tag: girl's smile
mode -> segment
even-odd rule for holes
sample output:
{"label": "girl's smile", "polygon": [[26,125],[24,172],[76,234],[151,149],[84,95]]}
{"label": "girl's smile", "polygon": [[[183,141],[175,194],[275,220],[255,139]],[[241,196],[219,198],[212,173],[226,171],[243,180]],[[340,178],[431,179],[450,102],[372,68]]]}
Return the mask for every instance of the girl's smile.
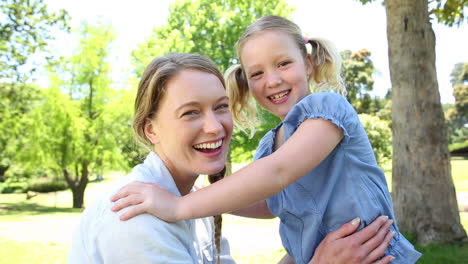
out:
{"label": "girl's smile", "polygon": [[290,94],[291,90],[287,90],[285,91],[279,92],[269,96],[268,97],[272,102],[274,104],[280,104],[286,102],[288,99],[288,95]]}

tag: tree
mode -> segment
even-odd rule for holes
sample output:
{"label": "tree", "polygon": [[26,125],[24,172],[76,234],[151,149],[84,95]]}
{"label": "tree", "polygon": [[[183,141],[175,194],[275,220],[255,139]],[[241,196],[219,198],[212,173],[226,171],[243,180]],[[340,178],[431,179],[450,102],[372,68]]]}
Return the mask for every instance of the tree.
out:
{"label": "tree", "polygon": [[[400,228],[405,232],[414,234],[418,243],[423,244],[458,240],[466,237],[466,233],[461,225],[453,182],[450,171],[450,156],[448,150],[447,133],[438,88],[435,64],[435,37],[430,21],[428,0],[405,1],[401,0],[386,0],[385,5],[387,16],[387,33],[389,52],[390,74],[392,85],[393,180],[392,185],[395,210]],[[442,2],[457,4],[457,15],[437,16],[438,20],[450,25],[464,21],[463,11],[468,5],[465,1],[438,1],[431,1],[438,5],[431,12],[436,14],[439,9],[447,7]],[[373,0],[359,0],[365,4]]]}
{"label": "tree", "polygon": [[73,194],[73,208],[79,208],[83,206],[85,189],[92,171],[100,172],[107,162],[118,162],[122,163],[120,151],[116,138],[120,129],[120,125],[126,126],[129,122],[117,123],[115,115],[118,105],[112,104],[113,92],[110,88],[111,80],[109,76],[110,66],[107,60],[110,44],[115,37],[111,27],[103,24],[94,26],[83,23],[79,31],[81,37],[79,45],[75,55],[59,65],[55,70],[56,77],[54,82],[60,89],[68,95],[68,99],[61,104],[54,104],[65,110],[56,111],[56,115],[50,114],[44,115],[53,122],[60,122],[54,129],[49,132],[56,141],[50,142],[51,148],[48,152],[53,156],[48,159],[53,160],[65,179]]}
{"label": "tree", "polygon": [[[66,11],[61,10],[56,13],[50,13],[42,0],[4,0],[0,2],[1,17],[0,22],[0,80],[4,79],[23,80],[29,75],[19,70],[20,67],[25,65],[32,55],[46,50],[48,40],[52,39],[51,31],[56,28],[68,30],[67,22],[69,18]],[[31,64],[31,71],[35,67]]]}
{"label": "tree", "polygon": [[56,13],[49,13],[42,0],[2,0],[0,4],[0,114],[0,155],[0,182],[4,181],[4,174],[11,166],[23,139],[22,123],[27,115],[39,98],[38,88],[27,83],[31,71],[35,70],[35,64],[29,63],[27,70],[23,67],[33,55],[41,53],[46,57],[53,57],[47,51],[47,43],[52,37],[51,31],[57,29],[68,30],[68,16],[66,12],[61,10]]}
{"label": "tree", "polygon": [[468,127],[464,125],[468,124],[468,63],[459,63],[455,65],[455,66],[451,74],[451,82],[453,86],[453,93],[455,100],[454,108],[449,110],[447,115],[449,127],[450,135],[449,139],[450,143],[462,143],[468,140]]}
{"label": "tree", "polygon": [[366,114],[359,114],[359,118],[363,125],[365,129],[372,146],[377,162],[381,166],[390,160],[392,151],[391,147],[392,137],[391,130],[389,126],[388,121],[381,119],[379,117]]}
{"label": "tree", "polygon": [[353,52],[349,50],[342,51],[341,55],[343,62],[343,74],[347,90],[347,98],[349,102],[353,104],[364,96],[365,92],[373,90],[373,86],[374,82],[372,75],[375,70],[375,68],[370,58],[371,52],[365,49],[363,49],[356,52]]}
{"label": "tree", "polygon": [[[236,41],[247,27],[258,18],[267,15],[278,15],[287,17],[293,10],[282,0],[255,1],[245,0],[217,0],[213,1],[203,0],[196,1],[179,1],[171,5],[167,25],[153,29],[152,35],[132,53],[132,60],[135,65],[137,76],[141,76],[145,66],[155,57],[171,52],[184,52],[197,53],[206,55],[215,61],[223,72],[233,64],[238,63],[234,49]],[[248,135],[238,129],[233,137],[231,148],[246,147],[238,152],[246,151],[250,153],[257,145],[260,138],[272,127],[277,124],[277,120],[264,110],[264,121],[257,129],[257,136],[251,140]],[[247,141],[249,144],[244,145]]]}
{"label": "tree", "polygon": [[21,128],[26,127],[25,122],[31,118],[27,115],[37,103],[41,95],[40,91],[37,86],[20,83],[0,83],[0,168],[0,182],[5,181],[5,174],[12,165],[19,148],[20,150],[25,143],[24,134],[28,132]]}

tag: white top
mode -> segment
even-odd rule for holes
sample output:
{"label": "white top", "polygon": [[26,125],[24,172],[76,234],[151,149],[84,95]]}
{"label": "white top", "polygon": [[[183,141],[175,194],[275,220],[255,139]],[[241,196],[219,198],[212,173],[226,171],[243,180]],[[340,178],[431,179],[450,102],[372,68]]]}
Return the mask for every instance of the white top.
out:
{"label": "white top", "polygon": [[[121,264],[169,263],[173,264],[180,263],[216,263],[216,249],[214,241],[214,226],[212,217],[179,221],[175,223],[168,223],[149,214],[143,214],[122,222],[118,217],[127,209],[124,209],[117,213],[112,212],[111,207],[115,204],[110,201],[110,197],[126,184],[133,181],[152,182],[159,184],[176,195],[181,196],[171,175],[164,164],[155,153],[151,152],[142,164],[137,165],[130,174],[121,179],[97,201],[83,212],[79,225],[73,236],[72,246],[68,258],[68,264],[81,264],[85,263],[96,264],[106,263],[113,264]],[[230,255],[228,241],[222,238],[221,260],[223,264],[230,264],[235,263]]]}

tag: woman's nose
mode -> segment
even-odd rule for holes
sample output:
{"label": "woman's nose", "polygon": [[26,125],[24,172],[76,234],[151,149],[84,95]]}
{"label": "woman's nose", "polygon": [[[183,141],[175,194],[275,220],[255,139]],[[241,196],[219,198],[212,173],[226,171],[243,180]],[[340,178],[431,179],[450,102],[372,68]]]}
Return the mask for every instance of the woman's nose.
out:
{"label": "woman's nose", "polygon": [[204,122],[204,130],[206,133],[213,134],[218,134],[223,128],[223,127],[220,120],[216,115],[215,113],[210,113],[206,115]]}

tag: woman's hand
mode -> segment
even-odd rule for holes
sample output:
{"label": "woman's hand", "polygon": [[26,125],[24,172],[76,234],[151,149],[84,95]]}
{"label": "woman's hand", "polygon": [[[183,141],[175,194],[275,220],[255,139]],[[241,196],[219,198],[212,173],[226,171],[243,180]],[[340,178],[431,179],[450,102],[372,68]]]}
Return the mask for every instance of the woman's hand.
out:
{"label": "woman's hand", "polygon": [[352,263],[367,264],[371,263],[378,264],[387,264],[395,258],[392,256],[386,256],[381,259],[390,242],[393,237],[394,233],[388,231],[394,220],[389,220],[387,216],[380,216],[369,225],[356,233],[352,234],[359,226],[359,218],[355,219],[336,230],[328,234],[322,241],[317,248],[313,257],[309,264],[334,264]]}
{"label": "woman's hand", "polygon": [[127,220],[140,214],[147,213],[151,214],[163,220],[170,222],[174,222],[179,220],[177,217],[178,208],[180,197],[173,194],[159,185],[154,183],[148,183],[135,181],[122,187],[116,194],[111,197],[112,202],[118,201],[111,209],[114,213],[126,207],[132,206],[124,213],[120,217],[121,220]]}

